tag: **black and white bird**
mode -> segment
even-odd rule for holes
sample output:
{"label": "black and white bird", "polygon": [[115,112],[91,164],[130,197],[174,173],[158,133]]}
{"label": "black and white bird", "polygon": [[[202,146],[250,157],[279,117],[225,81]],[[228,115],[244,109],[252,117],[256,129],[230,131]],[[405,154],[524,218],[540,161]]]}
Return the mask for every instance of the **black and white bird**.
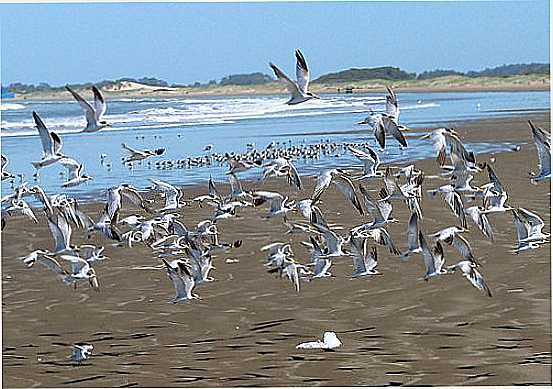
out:
{"label": "black and white bird", "polygon": [[176,260],[169,262],[162,258],[163,263],[165,264],[168,276],[172,282],[176,292],[175,296],[171,302],[174,303],[178,303],[187,302],[194,299],[199,299],[198,295],[193,293],[196,283],[186,263],[181,260]]}
{"label": "black and white bird", "polygon": [[536,248],[547,239],[549,238],[550,234],[544,233],[542,230],[545,225],[544,221],[536,214],[523,208],[517,208],[511,210],[517,234],[518,246],[515,252],[518,252],[530,249]]}
{"label": "black and white bird", "polygon": [[296,61],[296,81],[292,81],[285,73],[272,63],[269,64],[278,80],[285,84],[291,96],[290,100],[285,104],[293,105],[305,102],[314,99],[320,99],[320,97],[308,90],[309,80],[309,71],[304,57],[299,49],[295,51]]}
{"label": "black and white bird", "polygon": [[6,166],[8,165],[9,161],[7,157],[2,154],[1,157],[1,179],[2,181],[6,179],[12,179],[16,176],[6,170]]}
{"label": "black and white bird", "polygon": [[163,155],[166,149],[162,148],[151,150],[140,150],[132,148],[128,146],[124,143],[122,143],[122,148],[128,152],[128,156],[123,158],[122,161],[126,163],[137,161],[141,161],[145,159],[150,157]]}
{"label": "black and white bird", "polygon": [[539,173],[531,173],[531,180],[534,184],[551,178],[551,153],[550,149],[551,143],[551,135],[547,133],[542,129],[534,126],[532,122],[528,121],[531,131],[533,140],[537,150]]}
{"label": "black and white bird", "polygon": [[93,345],[84,343],[77,343],[72,346],[74,347],[73,348],[72,353],[70,357],[74,362],[81,363],[85,360],[89,358],[91,356],[93,348]]}
{"label": "black and white bird", "polygon": [[82,132],[90,133],[99,131],[103,128],[112,126],[109,123],[102,119],[107,109],[107,105],[105,99],[100,91],[96,86],[92,86],[92,90],[94,97],[92,105],[89,103],[76,92],[72,90],[68,85],[66,88],[80,105],[84,112],[87,124],[86,125]]}
{"label": "black and white bird", "polygon": [[67,181],[62,184],[64,188],[77,186],[93,179],[93,177],[83,173],[84,166],[73,158],[65,157],[58,161],[67,169]]}
{"label": "black and white bird", "polygon": [[37,113],[33,111],[32,115],[39,133],[43,151],[43,156],[41,160],[36,162],[31,162],[37,171],[41,168],[54,164],[65,156],[61,153],[62,143],[60,137],[54,132],[49,130]]}

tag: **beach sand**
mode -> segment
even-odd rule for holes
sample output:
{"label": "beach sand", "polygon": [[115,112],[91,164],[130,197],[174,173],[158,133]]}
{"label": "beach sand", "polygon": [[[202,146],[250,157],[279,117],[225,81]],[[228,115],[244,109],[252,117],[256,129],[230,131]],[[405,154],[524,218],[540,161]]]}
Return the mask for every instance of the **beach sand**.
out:
{"label": "beach sand", "polygon": [[[467,236],[481,265],[481,271],[493,292],[492,299],[475,289],[459,274],[423,282],[424,266],[420,255],[404,263],[378,246],[380,277],[351,279],[352,266],[350,257],[335,258],[331,269],[335,277],[303,283],[298,295],[289,282],[267,273],[260,247],[274,241],[290,241],[297,259],[307,263],[308,252],[300,243],[307,235],[285,235],[286,227],[277,219],[263,219],[267,207],[240,210],[238,218],[218,222],[222,241],[243,240],[243,246],[215,257],[214,282],[200,286],[196,291],[203,299],[185,304],[169,304],[175,292],[164,270],[129,270],[133,267],[159,265],[159,258],[147,247],[137,245],[129,248],[111,247],[109,243],[93,237],[92,243],[104,245],[110,259],[95,266],[101,286],[98,294],[82,284],[76,291],[58,281],[51,272],[39,266],[28,269],[16,258],[38,248],[51,248],[52,241],[43,216],[37,226],[15,217],[2,233],[3,385],[8,387],[51,386],[162,386],[228,386],[483,385],[551,384],[551,244],[517,255],[510,253],[517,237],[510,213],[490,215],[496,242],[486,241],[473,224]],[[495,170],[509,193],[509,204],[534,210],[546,221],[546,231],[550,231],[550,181],[532,186],[527,172],[537,167],[537,159],[525,116],[521,117],[454,123],[465,141],[508,141],[522,145],[521,151],[495,155]],[[328,221],[349,228],[367,220],[355,213],[340,193],[331,187],[323,196],[321,207]],[[456,223],[456,219],[440,198],[424,198],[422,229],[428,234]],[[302,351],[294,349],[298,343],[320,338],[325,331],[335,331],[344,345],[336,352]],[[408,212],[404,204],[395,204],[394,216],[401,221],[388,228],[398,247],[405,250]],[[78,367],[67,359],[74,342],[88,342],[94,344],[93,356]],[[294,194],[283,180],[270,180],[263,189],[285,191],[297,200],[311,195],[315,180],[303,177],[305,190]],[[182,208],[182,221],[189,227],[212,215],[212,209],[193,207]],[[415,162],[429,176],[439,173],[434,159]],[[531,115],[535,123],[550,131],[549,114]],[[451,264],[460,259],[452,247],[445,247],[446,263]],[[186,189],[186,198],[207,192],[207,186]],[[424,189],[434,188],[445,182],[431,177],[424,182]],[[95,218],[102,206],[90,203],[83,208]],[[75,231],[73,244],[86,243],[81,231]],[[483,172],[474,179],[477,185],[488,181]],[[366,183],[371,190],[379,190],[381,183]],[[226,257],[240,260],[236,263],[225,263]],[[489,155],[478,155],[478,161],[488,160]],[[227,186],[220,184],[219,191],[228,191]]]}

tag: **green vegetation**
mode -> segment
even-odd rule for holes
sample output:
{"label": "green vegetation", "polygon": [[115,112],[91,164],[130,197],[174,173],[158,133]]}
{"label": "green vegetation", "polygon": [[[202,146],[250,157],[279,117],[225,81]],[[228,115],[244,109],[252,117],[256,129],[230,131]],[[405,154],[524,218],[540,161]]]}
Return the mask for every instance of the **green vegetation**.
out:
{"label": "green vegetation", "polygon": [[[549,84],[549,64],[529,63],[531,64],[519,64],[503,65],[478,71],[463,72],[439,69],[426,71],[419,74],[409,73],[396,67],[354,68],[323,75],[312,81],[312,90],[322,92],[330,92],[338,90],[373,90],[392,84],[397,88],[416,88],[445,89],[449,88],[472,89],[480,87],[491,88],[511,87],[518,88],[537,88],[542,89]],[[133,82],[159,88],[147,93],[161,92],[211,94],[256,93],[278,93],[284,88],[267,74],[258,72],[247,74],[237,74],[226,76],[219,81],[211,80],[206,83],[197,82],[189,85],[170,84],[166,81],[152,77],[132,78],[122,78],[115,80],[103,80],[94,84],[101,88],[112,89],[112,93],[117,93],[117,86],[124,82]],[[35,95],[55,95],[59,92],[65,92],[64,86],[51,86],[47,83],[31,84],[13,83],[1,89],[24,96]],[[71,84],[73,89],[89,89],[93,83]]]}
{"label": "green vegetation", "polygon": [[347,82],[351,82],[369,80],[380,79],[396,81],[403,80],[416,79],[416,73],[408,73],[396,67],[378,67],[376,68],[360,68],[362,69],[354,68],[334,73],[330,73],[313,80],[313,83],[325,84]]}

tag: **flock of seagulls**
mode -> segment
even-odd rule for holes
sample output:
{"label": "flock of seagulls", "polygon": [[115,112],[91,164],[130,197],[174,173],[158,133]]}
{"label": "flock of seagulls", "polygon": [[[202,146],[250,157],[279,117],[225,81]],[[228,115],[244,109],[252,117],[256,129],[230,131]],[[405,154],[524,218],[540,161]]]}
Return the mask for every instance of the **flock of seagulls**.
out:
{"label": "flock of seagulls", "polygon": [[[109,244],[122,248],[142,245],[149,247],[159,262],[148,269],[165,270],[175,292],[172,303],[188,302],[201,298],[197,290],[216,280],[211,276],[217,254],[240,248],[242,241],[226,242],[221,239],[221,220],[237,218],[242,209],[266,209],[260,213],[267,223],[283,223],[287,228],[286,241],[276,241],[259,249],[266,254],[267,273],[288,279],[296,291],[300,293],[302,282],[332,277],[333,262],[341,258],[352,258],[351,278],[386,276],[377,269],[382,250],[401,261],[420,261],[425,270],[420,279],[426,281],[459,273],[475,288],[491,298],[492,291],[483,274],[483,268],[465,235],[468,230],[478,230],[484,239],[494,241],[493,218],[498,213],[511,212],[517,236],[516,252],[537,248],[549,239],[549,234],[543,232],[544,222],[534,211],[508,205],[508,193],[490,162],[478,162],[474,153],[466,148],[457,132],[449,128],[438,128],[423,136],[435,147],[439,179],[448,183],[435,188],[425,188],[429,175],[412,164],[400,167],[382,167],[378,152],[367,142],[338,145],[324,142],[316,145],[278,147],[273,143],[260,151],[252,144],[244,154],[228,153],[214,157],[228,166],[229,193],[222,194],[214,181],[209,178],[207,194],[188,199],[183,189],[153,178],[146,194],[126,182],[108,189],[103,213],[95,220],[83,211],[76,200],[64,194],[46,194],[38,184],[29,188],[25,181],[2,199],[2,230],[6,227],[10,217],[21,214],[34,223],[46,222],[52,237],[52,248],[39,248],[21,257],[23,265],[33,269],[37,263],[51,271],[63,283],[76,287],[83,282],[98,291],[105,259],[103,246],[73,243],[74,231],[81,230],[86,238],[96,233]],[[59,162],[67,169],[67,180],[62,187],[79,185],[91,179],[77,160],[62,154],[62,141],[54,131],[49,130],[37,113],[32,113],[41,141],[44,158],[31,164],[38,170]],[[306,189],[293,161],[308,155],[335,151],[339,148],[363,162],[361,169],[327,168],[318,174],[312,194],[304,199],[297,195]],[[402,132],[409,130],[399,123],[399,103],[394,90],[387,88],[385,113],[371,113],[361,124],[371,125],[379,147],[385,149],[387,135],[395,138],[401,147],[409,147]],[[309,72],[303,53],[296,50],[296,81],[292,81],[274,64],[270,64],[278,79],[284,82],[292,95],[287,104],[298,104],[319,97],[308,90]],[[336,205],[325,202],[325,192],[337,190],[364,222],[349,229],[328,222],[325,214]],[[436,232],[426,233],[422,201],[425,191],[430,198],[442,197],[444,211],[452,214],[456,224]],[[108,107],[99,89],[92,87],[94,102],[90,104],[74,91],[66,87],[84,110],[87,124],[83,132],[96,132],[110,125],[102,119]],[[538,183],[550,178],[550,134],[528,122],[538,152],[539,172],[531,174],[531,182]],[[178,210],[192,206],[211,207],[213,216],[193,226],[186,226]],[[166,149],[138,150],[122,144],[128,155],[123,162],[132,162],[163,154]],[[301,344],[297,347],[331,349],[342,345],[333,332],[326,332],[322,341]],[[294,254],[290,240],[297,235],[304,237],[299,241],[309,252],[309,260],[301,262]],[[262,187],[270,176],[290,186],[290,194],[266,190]],[[245,189],[238,177],[242,172],[258,170],[260,179],[250,183],[250,189]],[[79,345],[74,348],[73,359],[79,362],[90,356],[92,345]],[[406,222],[406,235],[393,237],[388,230],[389,224]],[[404,207],[409,211],[410,219],[402,221],[392,217],[396,207]],[[7,169],[8,159],[2,155],[2,180],[15,178]],[[32,209],[25,199],[33,196],[43,207]],[[453,260],[446,265],[446,247],[454,248]],[[486,178],[486,182],[478,186],[472,183],[476,176]]]}

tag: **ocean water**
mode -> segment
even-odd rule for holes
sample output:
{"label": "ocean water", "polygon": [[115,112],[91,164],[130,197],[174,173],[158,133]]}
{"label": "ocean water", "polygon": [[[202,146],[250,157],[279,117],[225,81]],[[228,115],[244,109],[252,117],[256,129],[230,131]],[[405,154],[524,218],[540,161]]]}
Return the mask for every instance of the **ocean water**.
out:
{"label": "ocean water", "polygon": [[[214,153],[246,151],[246,143],[254,143],[259,150],[273,141],[289,144],[308,144],[322,141],[341,142],[362,142],[367,140],[376,146],[371,130],[356,123],[364,118],[369,110],[384,110],[384,94],[325,95],[323,99],[294,106],[286,106],[287,96],[179,98],[160,99],[146,98],[109,100],[106,118],[114,127],[92,134],[79,133],[85,123],[80,107],[75,101],[32,101],[2,102],[1,107],[1,151],[9,160],[8,171],[20,175],[31,184],[35,183],[31,162],[40,160],[42,153],[39,137],[33,123],[31,112],[36,110],[50,129],[56,131],[61,137],[63,144],[62,153],[84,163],[86,173],[93,176],[94,180],[74,188],[61,189],[64,178],[59,174],[65,170],[59,163],[42,169],[37,182],[49,193],[64,192],[81,199],[99,198],[106,188],[126,181],[140,188],[148,185],[148,178],[153,176],[177,185],[189,185],[204,182],[210,174],[217,180],[224,180],[225,167],[217,166],[182,169],[162,169],[156,167],[155,161],[180,159],[204,155],[204,146],[212,143]],[[550,109],[550,97],[548,92],[473,92],[469,93],[398,93],[401,111],[400,122],[416,130],[407,134],[409,148],[401,152],[392,139],[384,152],[379,151],[382,161],[403,161],[426,158],[433,154],[431,144],[418,139],[425,129],[444,122],[460,122],[471,119],[494,117]],[[166,148],[164,156],[149,159],[150,163],[135,164],[132,170],[120,162],[125,153],[121,146],[123,142],[134,148],[145,149]],[[345,154],[315,161],[296,161],[300,173],[313,172],[329,166],[348,166],[358,161]],[[479,143],[468,146],[476,152],[504,151],[512,145]],[[13,184],[6,180],[2,182],[2,193],[10,192]],[[257,176],[259,172],[248,172],[244,177]],[[104,165],[100,160],[100,154],[107,154]],[[112,164],[109,170],[106,163]]]}

